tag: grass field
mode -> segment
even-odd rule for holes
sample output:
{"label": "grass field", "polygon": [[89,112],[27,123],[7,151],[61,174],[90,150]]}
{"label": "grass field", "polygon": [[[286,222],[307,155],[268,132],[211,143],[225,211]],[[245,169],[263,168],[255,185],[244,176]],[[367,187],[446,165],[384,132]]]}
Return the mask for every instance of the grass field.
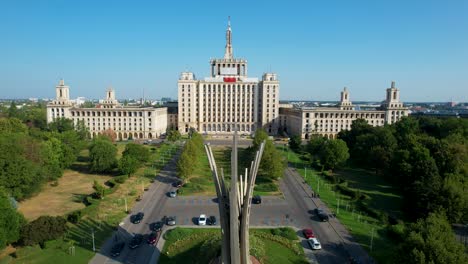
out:
{"label": "grass field", "polygon": [[[181,189],[180,195],[190,196],[191,195],[200,195],[211,196],[215,195],[214,183],[207,156],[204,151],[203,154],[198,157],[196,168],[194,173],[190,178],[186,180],[187,184]],[[211,146],[218,170],[220,177],[222,169],[223,171],[226,183],[229,185],[231,177],[231,147]],[[281,193],[279,189],[277,181],[264,180],[257,177],[254,195],[280,195]],[[238,148],[238,174],[240,175],[245,173],[245,167],[250,168],[250,156],[246,148]]]}
{"label": "grass field", "polygon": [[[159,261],[160,264],[192,263],[209,263],[210,260],[219,255],[219,240],[214,243],[205,242],[213,238],[219,237],[220,233],[219,229],[176,228],[165,234],[166,241],[161,255]],[[258,238],[262,244],[263,252],[260,258],[261,262],[265,264],[299,264],[308,263],[304,257],[303,250],[300,246],[297,237],[293,239],[277,236],[271,234],[272,229],[253,229],[250,233]],[[257,233],[264,233],[264,236],[258,236]],[[276,240],[271,240],[267,238],[273,238]],[[296,251],[291,250],[295,247]],[[282,240],[282,243],[277,242]],[[259,246],[250,244],[252,246]]]}
{"label": "grass field", "polygon": [[104,175],[89,174],[68,170],[66,170],[63,175],[58,181],[58,186],[53,186],[49,184],[45,186],[38,195],[19,203],[19,211],[29,220],[33,220],[42,215],[49,215],[54,216],[63,215],[79,209],[83,209],[85,206],[82,201],[83,197],[94,192],[92,187],[95,179],[102,184],[112,177]]}
{"label": "grass field", "polygon": [[[386,224],[380,219],[371,217],[356,207],[355,202],[349,197],[334,190],[334,184],[330,182],[317,172],[313,170],[301,159],[299,155],[282,147],[279,148],[288,159],[291,165],[295,167],[296,171],[305,179],[315,192],[319,194],[321,199],[337,216],[341,223],[345,225],[352,235],[369,253],[373,257],[380,263],[392,263],[396,248],[393,242],[389,240],[386,234]],[[400,210],[402,199],[397,190],[381,178],[373,174],[363,170],[349,168],[337,171],[337,175],[348,181],[349,187],[354,190],[358,190],[369,197],[364,202],[365,205],[375,210],[399,217],[402,214]]]}
{"label": "grass field", "polygon": [[[102,200],[96,200],[90,205],[82,209],[83,215],[83,220],[77,225],[69,224],[69,229],[63,239],[55,240],[47,242],[45,248],[35,247],[30,247],[18,248],[15,253],[17,257],[15,258],[8,256],[0,260],[0,264],[32,263],[30,264],[43,263],[88,263],[93,256],[91,235],[92,229],[94,233],[96,249],[98,251],[103,243],[110,235],[120,221],[126,216],[125,207],[125,199],[126,197],[129,209],[133,207],[137,197],[143,193],[146,186],[148,186],[157,173],[170,159],[181,146],[173,144],[164,144],[160,146],[147,146],[151,151],[151,155],[150,162],[140,169],[130,178],[124,183],[115,188],[114,192],[105,196]],[[87,151],[85,151],[78,162],[77,167],[82,168],[81,162],[86,159]],[[121,153],[125,146],[124,144],[118,144],[119,153]],[[58,209],[50,208],[51,211],[58,211]],[[60,185],[54,188],[60,188]]]}

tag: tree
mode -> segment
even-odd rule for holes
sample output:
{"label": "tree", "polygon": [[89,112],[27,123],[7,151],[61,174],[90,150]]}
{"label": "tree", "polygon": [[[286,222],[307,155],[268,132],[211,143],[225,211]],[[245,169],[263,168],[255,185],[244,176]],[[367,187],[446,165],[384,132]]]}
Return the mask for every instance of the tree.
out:
{"label": "tree", "polygon": [[301,146],[302,140],[300,135],[295,135],[291,137],[289,141],[289,145],[292,150],[298,152],[300,150]]}
{"label": "tree", "polygon": [[62,176],[63,171],[64,167],[61,167],[65,164],[63,162],[64,160],[63,145],[57,138],[51,138],[47,141],[42,142],[41,151],[41,156],[43,160],[42,164],[47,176],[48,180],[55,180]]}
{"label": "tree", "polygon": [[344,141],[340,139],[332,139],[324,141],[324,144],[319,153],[320,159],[321,164],[327,169],[332,170],[346,161],[349,157],[348,147]]}
{"label": "tree", "polygon": [[283,176],[286,165],[284,160],[282,156],[276,148],[271,140],[266,140],[264,151],[261,160],[259,167],[258,174],[259,177],[272,180],[275,180]]}
{"label": "tree", "polygon": [[19,118],[20,116],[19,111],[16,105],[15,101],[12,101],[8,110],[8,117],[13,118]]}
{"label": "tree", "polygon": [[448,264],[468,263],[468,258],[463,245],[456,240],[452,229],[443,212],[435,212],[437,213],[432,213],[425,219],[418,220],[417,223],[411,225],[407,233],[405,241],[401,244],[398,256],[399,258],[399,263],[419,263]]}
{"label": "tree", "polygon": [[25,221],[22,215],[17,212],[16,208],[14,208],[10,199],[4,192],[0,190],[0,213],[1,211],[0,218],[0,249],[2,249],[8,244],[15,242],[19,239],[20,235],[20,230]]}
{"label": "tree", "polygon": [[253,141],[253,148],[254,150],[258,150],[259,148],[261,143],[268,139],[268,135],[264,129],[257,129],[255,132],[254,138]]}
{"label": "tree", "polygon": [[117,136],[116,132],[110,128],[109,128],[105,130],[104,130],[101,135],[101,136],[108,137],[111,142],[114,143],[115,143]]}
{"label": "tree", "polygon": [[104,198],[105,192],[105,187],[102,185],[96,180],[94,180],[93,184],[93,188],[95,191],[94,196],[96,197],[94,198],[100,199]]}
{"label": "tree", "polygon": [[135,158],[133,156],[125,155],[119,160],[119,169],[122,174],[125,174],[129,176],[130,178],[131,174],[132,174],[136,172],[139,166],[139,161]]}
{"label": "tree", "polygon": [[185,179],[189,178],[190,176],[193,172],[195,168],[195,160],[193,156],[191,156],[184,148],[184,150],[181,154],[179,159],[177,162],[177,172],[179,177]]}
{"label": "tree", "polygon": [[107,172],[116,167],[117,161],[116,159],[117,149],[110,141],[102,138],[94,139],[89,149],[90,167],[91,171],[96,172]]}
{"label": "tree", "polygon": [[0,118],[0,133],[26,133],[27,131],[27,127],[23,124],[21,120],[16,118]]}
{"label": "tree", "polygon": [[44,246],[44,242],[51,240],[56,239],[62,236],[67,229],[66,221],[63,217],[59,216],[54,217],[50,216],[41,216],[33,221],[29,223],[22,229],[21,236],[21,241],[23,245],[29,246],[37,244]]}
{"label": "tree", "polygon": [[167,132],[167,137],[169,141],[173,142],[177,141],[181,139],[181,135],[179,131],[177,130],[172,129]]}
{"label": "tree", "polygon": [[74,127],[73,120],[65,118],[58,118],[53,121],[54,122],[49,123],[49,130],[51,131],[55,131],[61,133],[67,131],[74,130]]}
{"label": "tree", "polygon": [[125,149],[122,154],[124,156],[130,156],[137,160],[140,164],[141,165],[144,163],[149,161],[150,155],[149,149],[142,145],[133,143],[128,143],[125,147]]}

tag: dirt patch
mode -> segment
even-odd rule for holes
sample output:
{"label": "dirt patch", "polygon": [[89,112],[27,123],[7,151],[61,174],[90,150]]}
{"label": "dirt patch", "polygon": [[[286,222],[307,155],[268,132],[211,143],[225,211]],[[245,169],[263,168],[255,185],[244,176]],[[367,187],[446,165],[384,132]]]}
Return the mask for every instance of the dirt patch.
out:
{"label": "dirt patch", "polygon": [[80,173],[72,170],[66,170],[63,175],[58,181],[59,185],[54,187],[49,184],[45,185],[40,193],[36,196],[19,203],[19,211],[23,213],[27,220],[33,220],[42,215],[49,215],[54,216],[67,214],[68,213],[85,207],[85,205],[81,202],[84,195],[92,194],[93,190],[93,182],[96,180],[103,183],[111,178],[110,176]]}

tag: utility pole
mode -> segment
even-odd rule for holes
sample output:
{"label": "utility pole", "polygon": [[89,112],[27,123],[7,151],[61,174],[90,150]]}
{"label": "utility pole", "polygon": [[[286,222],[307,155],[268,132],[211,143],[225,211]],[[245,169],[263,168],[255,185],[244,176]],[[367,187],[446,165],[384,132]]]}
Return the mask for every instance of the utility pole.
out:
{"label": "utility pole", "polygon": [[128,210],[127,203],[127,198],[125,195],[124,199],[125,205],[125,211],[127,214]]}
{"label": "utility pole", "polygon": [[318,193],[320,188],[318,187],[320,187],[319,182],[319,177],[317,180],[317,193]]}
{"label": "utility pole", "polygon": [[337,202],[337,216],[339,213],[339,206],[340,200],[338,197]]}
{"label": "utility pole", "polygon": [[305,181],[307,178],[307,169],[308,168],[304,167],[305,173]]}

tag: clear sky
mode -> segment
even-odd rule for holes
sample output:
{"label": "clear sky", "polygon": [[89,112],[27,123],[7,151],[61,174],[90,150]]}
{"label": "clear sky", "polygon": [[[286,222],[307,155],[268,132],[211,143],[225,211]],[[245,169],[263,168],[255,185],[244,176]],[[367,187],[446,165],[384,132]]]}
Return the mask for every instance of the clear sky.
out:
{"label": "clear sky", "polygon": [[249,60],[249,77],[260,77],[262,73],[270,70],[277,73],[281,82],[280,99],[337,100],[344,85],[349,88],[352,100],[382,100],[391,81],[395,80],[403,101],[468,101],[468,0],[433,1],[429,0],[354,1],[256,1],[83,1],[39,1],[0,1],[0,98],[55,97],[54,87],[62,77],[71,88],[71,97],[103,98],[109,85],[115,88],[118,98],[140,98],[144,89],[148,98],[177,97],[177,80],[180,72],[189,69],[200,79],[209,75],[209,58],[223,57],[227,16],[231,16],[234,56]]}

